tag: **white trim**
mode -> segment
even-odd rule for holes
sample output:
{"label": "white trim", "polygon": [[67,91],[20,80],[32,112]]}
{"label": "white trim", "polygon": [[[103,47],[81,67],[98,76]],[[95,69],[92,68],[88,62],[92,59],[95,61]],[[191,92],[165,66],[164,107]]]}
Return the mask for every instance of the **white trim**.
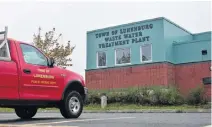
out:
{"label": "white trim", "polygon": [[[115,66],[117,66],[130,65],[131,63],[132,58],[131,51],[131,47],[125,47],[123,48],[117,48],[113,51],[115,51]],[[125,49],[129,49],[130,51],[130,62],[128,63],[117,64],[116,61],[117,63],[116,59],[117,61],[116,56],[116,51],[119,50],[124,50]]]}
{"label": "white trim", "polygon": [[6,50],[8,57],[0,57],[0,60],[7,61],[11,61],[10,49],[8,44],[7,39],[5,39],[0,46],[1,49],[6,43]]}
{"label": "white trim", "polygon": [[[102,50],[104,51],[97,51],[96,54],[96,67],[99,68],[103,68],[107,67],[107,55],[106,51]],[[106,65],[104,66],[99,66],[98,61],[99,63],[99,61],[98,57],[99,59],[98,54],[100,52],[105,52],[106,56]]]}
{"label": "white trim", "polygon": [[[152,43],[145,43],[147,44],[142,44],[140,47],[140,62],[143,63],[147,63],[152,62],[152,58],[153,60],[152,55],[153,57],[152,52]],[[144,45],[150,45],[151,51],[151,60],[145,61],[142,60],[142,46],[146,46]]]}

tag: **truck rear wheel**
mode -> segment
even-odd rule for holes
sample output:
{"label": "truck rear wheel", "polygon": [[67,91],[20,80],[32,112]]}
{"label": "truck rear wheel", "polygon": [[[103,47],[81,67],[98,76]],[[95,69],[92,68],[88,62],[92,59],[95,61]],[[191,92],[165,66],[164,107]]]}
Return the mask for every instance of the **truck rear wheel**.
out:
{"label": "truck rear wheel", "polygon": [[62,103],[60,107],[60,111],[63,117],[66,118],[77,118],[81,115],[83,108],[83,100],[81,96],[78,92],[74,91],[73,91],[69,93],[68,93],[62,102]]}
{"label": "truck rear wheel", "polygon": [[15,111],[16,115],[22,119],[30,119],[35,116],[35,115],[37,112],[37,108],[33,107],[18,107],[14,109],[16,110]]}

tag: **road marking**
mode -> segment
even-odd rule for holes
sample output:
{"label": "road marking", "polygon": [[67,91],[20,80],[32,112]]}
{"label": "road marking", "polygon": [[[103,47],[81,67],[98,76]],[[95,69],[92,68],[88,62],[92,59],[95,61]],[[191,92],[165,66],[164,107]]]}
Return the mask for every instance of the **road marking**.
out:
{"label": "road marking", "polygon": [[77,122],[84,121],[82,122],[87,121],[96,121],[107,120],[111,120],[124,119],[128,119],[137,118],[135,117],[118,117],[114,118],[107,118],[93,119],[89,119],[75,120],[64,121],[52,122],[44,123],[30,124],[26,124],[24,125],[36,126],[34,125],[39,125],[54,124],[64,123],[71,122]]}

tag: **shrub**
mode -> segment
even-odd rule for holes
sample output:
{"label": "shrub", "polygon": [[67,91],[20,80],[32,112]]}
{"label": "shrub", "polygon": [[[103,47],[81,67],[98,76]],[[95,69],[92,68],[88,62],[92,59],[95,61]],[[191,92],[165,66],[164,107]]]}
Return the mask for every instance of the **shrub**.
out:
{"label": "shrub", "polygon": [[115,103],[128,104],[132,104],[151,105],[171,105],[182,104],[183,102],[183,100],[179,93],[177,89],[173,87],[156,86],[153,86],[149,87],[132,88],[120,89],[116,89],[108,91],[94,91],[89,93],[88,102],[90,104],[100,104],[101,102],[101,94],[104,93],[105,93],[108,99],[108,104]]}
{"label": "shrub", "polygon": [[176,88],[172,87],[156,86],[152,86],[154,87],[147,88],[143,90],[144,92],[143,99],[143,103],[141,104],[161,105],[172,105],[181,104],[183,103],[183,99],[182,97]]}
{"label": "shrub", "polygon": [[129,104],[135,104],[139,103],[139,89],[137,88],[129,88],[125,90],[124,90],[123,94],[124,93],[122,97],[123,101],[121,102]]}
{"label": "shrub", "polygon": [[173,87],[171,87],[164,89],[160,89],[159,104],[166,105],[171,105],[182,104],[183,102],[183,98],[180,94],[177,89]]}
{"label": "shrub", "polygon": [[117,90],[111,91],[107,93],[108,101],[109,105],[111,103],[123,103],[127,104],[125,103],[129,104],[134,103],[138,103],[138,99],[137,94],[138,96],[137,92],[138,94],[138,89],[132,88],[127,88],[129,89]]}
{"label": "shrub", "polygon": [[89,92],[88,96],[88,100],[87,100],[86,104],[100,104],[101,100],[100,97],[100,93],[94,91],[90,91],[92,92]]}
{"label": "shrub", "polygon": [[205,104],[207,103],[207,100],[204,96],[204,88],[199,86],[195,88],[190,91],[187,99],[187,103],[192,105]]}

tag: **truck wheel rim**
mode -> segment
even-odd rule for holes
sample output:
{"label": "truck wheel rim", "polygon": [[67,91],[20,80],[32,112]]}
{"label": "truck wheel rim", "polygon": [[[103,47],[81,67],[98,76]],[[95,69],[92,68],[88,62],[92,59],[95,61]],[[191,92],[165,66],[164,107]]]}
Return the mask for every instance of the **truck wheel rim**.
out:
{"label": "truck wheel rim", "polygon": [[80,107],[80,102],[78,98],[76,97],[71,97],[71,99],[69,101],[69,108],[71,112],[75,114],[79,111]]}

